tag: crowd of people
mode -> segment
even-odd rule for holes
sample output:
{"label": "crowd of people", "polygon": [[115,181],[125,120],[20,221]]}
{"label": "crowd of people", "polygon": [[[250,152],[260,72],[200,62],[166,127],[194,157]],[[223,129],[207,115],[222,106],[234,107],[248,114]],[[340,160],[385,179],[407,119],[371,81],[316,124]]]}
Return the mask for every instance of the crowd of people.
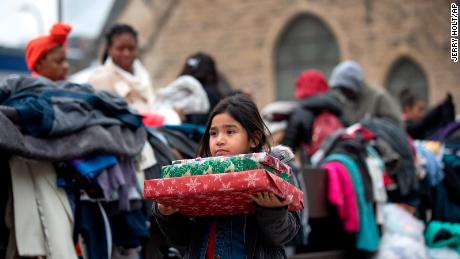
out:
{"label": "crowd of people", "polygon": [[[289,199],[282,199],[269,192],[256,193],[251,196],[257,211],[250,215],[194,218],[183,216],[177,208],[143,199],[143,180],[160,178],[161,167],[180,159],[234,155],[266,151],[276,156],[278,145],[286,146],[295,153],[286,161],[294,173],[290,182],[308,194],[304,178],[310,168],[323,168],[327,177],[327,199],[341,223],[336,231],[343,232],[352,240],[346,248],[357,258],[399,256],[407,259],[417,251],[417,258],[442,258],[448,254],[460,257],[460,200],[458,183],[460,178],[460,122],[456,120],[452,97],[449,93],[441,103],[427,109],[425,101],[406,88],[396,101],[384,88],[368,85],[364,69],[357,62],[349,60],[338,63],[329,78],[317,69],[305,70],[296,81],[294,101],[276,101],[259,110],[251,96],[241,91],[226,95],[219,87],[219,74],[216,62],[210,54],[200,51],[187,57],[177,78],[165,87],[154,87],[148,71],[138,57],[138,33],[131,25],[115,24],[106,33],[102,63],[82,85],[67,80],[69,65],[66,56],[66,42],[72,26],[57,22],[46,35],[30,40],[26,48],[26,62],[32,76],[11,77],[0,83],[0,165],[5,173],[0,176],[0,216],[6,220],[0,224],[0,256],[12,258],[283,258],[304,251],[320,251],[312,245],[313,233],[328,231],[308,222],[308,203],[303,211],[288,211]],[[395,214],[405,219],[401,224]]]}

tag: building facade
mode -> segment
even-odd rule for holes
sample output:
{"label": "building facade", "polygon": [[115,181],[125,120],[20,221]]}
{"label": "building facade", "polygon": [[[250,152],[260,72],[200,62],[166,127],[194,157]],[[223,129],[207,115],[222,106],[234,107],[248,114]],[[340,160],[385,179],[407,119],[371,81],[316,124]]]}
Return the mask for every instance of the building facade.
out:
{"label": "building facade", "polygon": [[259,107],[275,100],[293,98],[294,82],[302,70],[310,68],[321,69],[327,76],[339,61],[353,59],[362,65],[367,83],[379,87],[386,87],[395,95],[405,86],[411,87],[431,104],[442,100],[448,91],[454,95],[456,106],[460,108],[460,64],[450,61],[450,11],[451,1],[441,0],[410,0],[406,1],[392,0],[381,1],[371,0],[231,0],[186,0],[152,1],[130,1],[120,16],[118,21],[133,24],[140,31],[141,58],[151,73],[156,87],[162,87],[177,77],[187,56],[198,51],[204,51],[214,56],[223,79],[235,89],[242,89],[252,93]]}

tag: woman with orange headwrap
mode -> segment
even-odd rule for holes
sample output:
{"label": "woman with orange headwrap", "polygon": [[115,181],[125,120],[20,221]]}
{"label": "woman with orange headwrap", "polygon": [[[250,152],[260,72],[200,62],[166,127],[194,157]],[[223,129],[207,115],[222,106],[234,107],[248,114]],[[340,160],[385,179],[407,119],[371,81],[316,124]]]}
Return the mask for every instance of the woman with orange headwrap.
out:
{"label": "woman with orange headwrap", "polygon": [[53,81],[65,80],[68,72],[68,64],[65,47],[68,35],[72,28],[70,25],[62,23],[55,23],[51,29],[49,35],[41,36],[32,40],[27,44],[26,51],[26,62],[28,67],[32,72],[33,75],[39,75],[47,78]]}

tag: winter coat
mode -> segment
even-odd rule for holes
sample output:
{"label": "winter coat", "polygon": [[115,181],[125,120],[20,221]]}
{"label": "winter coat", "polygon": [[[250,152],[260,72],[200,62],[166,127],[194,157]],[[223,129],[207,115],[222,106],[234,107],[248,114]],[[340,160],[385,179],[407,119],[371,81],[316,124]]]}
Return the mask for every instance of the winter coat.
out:
{"label": "winter coat", "polygon": [[[245,238],[246,242],[245,246],[248,259],[257,258],[287,258],[282,246],[295,237],[299,229],[300,218],[297,212],[289,212],[286,207],[273,209],[260,207],[256,206],[256,213],[251,215],[244,216],[246,221]],[[213,218],[197,218],[193,219],[187,218],[179,214],[175,214],[170,216],[164,216],[159,213],[157,206],[154,206],[153,213],[162,232],[172,244],[181,247],[187,247],[184,258],[199,258],[200,249],[202,245],[203,238],[208,230]]]}
{"label": "winter coat", "polygon": [[294,150],[297,148],[300,143],[305,143],[309,144],[311,142],[313,122],[317,115],[324,111],[328,111],[334,114],[343,120],[342,115],[342,108],[340,100],[330,92],[328,93],[315,95],[301,102],[299,107],[294,110],[290,116],[288,124],[286,128],[282,144],[287,146]]}
{"label": "winter coat", "polygon": [[412,204],[417,198],[419,191],[419,183],[416,175],[416,171],[413,157],[409,142],[404,131],[390,120],[386,119],[372,118],[361,120],[360,123],[374,133],[377,137],[382,139],[388,143],[392,148],[395,151],[399,154],[401,158],[400,162],[389,174],[396,179],[399,189],[395,194],[391,200],[397,202],[405,202]]}
{"label": "winter coat", "polygon": [[[135,130],[130,129],[121,125],[110,125],[106,126],[96,125],[85,128],[75,133],[59,137],[47,138],[41,138],[35,137],[22,133],[13,122],[11,117],[6,117],[3,112],[5,106],[0,106],[0,130],[2,134],[0,138],[0,150],[8,154],[15,154],[20,156],[37,160],[47,160],[60,161],[72,159],[78,157],[85,157],[97,153],[112,154],[122,156],[133,156],[138,154],[142,149],[145,143],[146,133],[143,127]],[[12,118],[19,118],[19,115]]]}
{"label": "winter coat", "polygon": [[96,90],[103,90],[115,93],[126,99],[126,100],[131,107],[139,112],[144,113],[150,112],[152,109],[153,95],[153,89],[149,73],[139,60],[135,59],[133,66],[134,73],[132,75],[118,66],[109,57],[103,65],[91,75],[88,81]]}
{"label": "winter coat", "polygon": [[193,77],[188,75],[184,75],[179,77],[175,80],[163,88],[159,89],[154,95],[153,104],[153,110],[158,111],[166,109],[172,109],[176,108],[181,109],[184,114],[205,114],[209,112],[209,101],[206,93],[200,82]]}
{"label": "winter coat", "polygon": [[[399,106],[389,94],[385,90],[381,88],[364,85],[358,95],[357,99],[353,101],[348,100],[343,108],[344,114],[351,124],[355,123],[364,118],[370,116],[368,117],[388,118],[395,122],[397,125],[402,126],[401,114],[401,110]],[[335,93],[340,95],[339,91],[334,91]]]}
{"label": "winter coat", "polygon": [[400,107],[384,88],[378,87],[372,87],[366,84],[363,72],[359,64],[353,61],[344,61],[335,67],[331,75],[329,83],[333,92],[342,98],[345,98],[344,94],[336,89],[347,89],[355,94],[356,98],[347,100],[342,108],[345,116],[351,125],[366,117],[384,117],[389,118],[394,121],[400,126],[402,126]]}
{"label": "winter coat", "polygon": [[418,120],[406,120],[406,131],[412,138],[417,139],[425,139],[429,137],[433,134],[438,130],[446,126],[455,120],[455,107],[452,100],[452,97],[449,95],[443,102],[434,107],[429,110]]}
{"label": "winter coat", "polygon": [[0,84],[0,104],[15,108],[21,118],[21,124],[31,136],[61,136],[70,134],[95,125],[124,125],[134,128],[138,128],[142,126],[142,118],[130,109],[124,99],[113,93],[102,91],[95,91],[89,84],[77,84],[64,81],[53,82],[43,77],[33,77],[23,76],[6,80]]}
{"label": "winter coat", "polygon": [[[256,213],[243,216],[245,223],[244,236],[247,259],[258,258],[259,259],[270,258],[287,258],[283,247],[296,236],[300,226],[300,217],[298,212],[288,211],[287,206],[279,208],[264,208],[256,205]],[[188,218],[178,213],[169,216],[165,216],[160,213],[157,206],[153,206],[153,213],[160,228],[163,233],[173,245],[180,247],[186,247],[186,252],[184,258],[199,258],[201,246],[211,223],[215,217]],[[281,157],[280,160],[284,161]]]}

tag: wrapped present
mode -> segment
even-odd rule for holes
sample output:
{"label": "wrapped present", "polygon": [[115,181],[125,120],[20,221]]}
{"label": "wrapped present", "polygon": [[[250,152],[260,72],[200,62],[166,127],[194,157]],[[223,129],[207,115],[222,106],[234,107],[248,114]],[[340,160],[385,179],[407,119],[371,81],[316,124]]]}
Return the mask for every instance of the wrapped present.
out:
{"label": "wrapped present", "polygon": [[234,172],[237,172],[249,170],[264,169],[277,175],[288,182],[291,175],[291,168],[287,165],[276,158],[267,154],[265,151],[260,153],[254,153],[223,157],[225,156],[179,160],[173,161],[172,165],[162,167],[161,177],[163,178],[187,176],[211,174]]}
{"label": "wrapped present", "polygon": [[263,169],[220,174],[188,176],[147,180],[144,183],[144,194],[145,198],[150,199],[162,204],[178,208],[180,213],[189,216],[203,216],[236,215],[255,213],[255,204],[250,195],[260,192],[271,192],[283,199],[291,198],[292,202],[289,206],[289,210],[295,211],[304,209],[303,192],[296,187],[277,176]]}

